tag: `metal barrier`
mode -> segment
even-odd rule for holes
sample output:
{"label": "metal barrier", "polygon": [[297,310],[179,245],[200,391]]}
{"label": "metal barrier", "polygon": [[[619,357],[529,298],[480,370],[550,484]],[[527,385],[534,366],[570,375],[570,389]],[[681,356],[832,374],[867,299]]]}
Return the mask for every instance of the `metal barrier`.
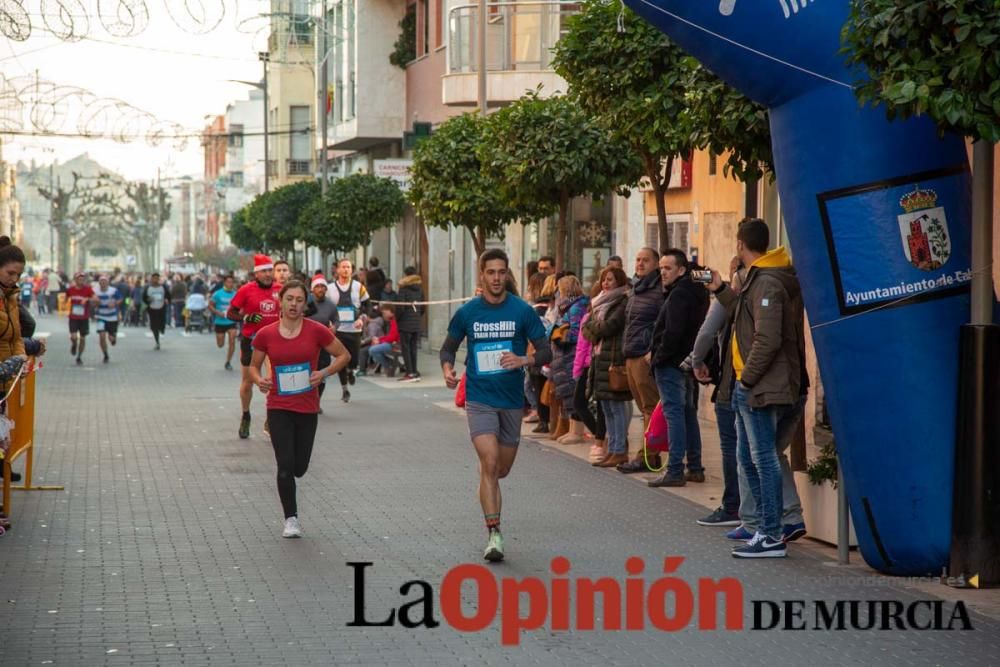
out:
{"label": "metal barrier", "polygon": [[[27,367],[27,371],[18,377],[7,398],[7,415],[14,423],[14,428],[11,432],[11,443],[3,459],[3,483],[2,488],[3,510],[9,517],[11,512],[10,507],[11,490],[64,490],[63,486],[48,485],[36,486],[32,484],[35,401],[35,386],[37,370],[36,358],[30,358]],[[11,482],[11,466],[21,455],[25,456],[25,468],[22,485],[13,486]]]}

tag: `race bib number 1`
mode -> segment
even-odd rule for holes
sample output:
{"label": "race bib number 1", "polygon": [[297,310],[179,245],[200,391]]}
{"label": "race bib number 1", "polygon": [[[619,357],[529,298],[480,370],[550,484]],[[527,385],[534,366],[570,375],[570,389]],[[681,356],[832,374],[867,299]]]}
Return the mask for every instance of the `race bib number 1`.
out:
{"label": "race bib number 1", "polygon": [[277,387],[279,395],[293,395],[308,392],[311,388],[309,381],[311,370],[309,363],[301,364],[278,366],[274,368],[277,379]]}
{"label": "race bib number 1", "polygon": [[501,366],[500,360],[504,352],[512,352],[512,345],[511,341],[500,341],[502,342],[480,343],[475,345],[474,349],[477,373],[480,375],[488,375],[509,372]]}

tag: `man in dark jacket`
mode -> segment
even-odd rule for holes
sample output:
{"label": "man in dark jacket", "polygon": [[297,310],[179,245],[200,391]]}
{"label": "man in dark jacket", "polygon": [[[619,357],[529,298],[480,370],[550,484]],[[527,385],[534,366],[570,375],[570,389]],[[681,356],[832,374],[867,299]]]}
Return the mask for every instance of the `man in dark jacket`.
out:
{"label": "man in dark jacket", "polygon": [[804,312],[801,292],[796,273],[784,248],[768,251],[768,230],[765,221],[753,219],[741,222],[737,237],[737,252],[748,271],[743,289],[738,295],[723,284],[717,272],[709,286],[722,304],[734,314],[731,343],[731,368],[726,369],[721,386],[728,390],[727,378],[735,376],[731,402],[737,414],[737,454],[741,470],[745,473],[759,516],[759,527],[748,543],[733,550],[732,556],[744,558],[783,557],[787,554],[782,526],[783,489],[781,467],[777,448],[778,424],[787,413],[801,405],[804,386],[809,382],[804,370]]}
{"label": "man in dark jacket", "polygon": [[[648,486],[684,486],[687,481],[704,482],[704,469],[701,463],[701,439],[697,411],[697,385],[690,371],[681,367],[692,350],[699,330],[708,310],[709,301],[706,289],[692,281],[688,269],[688,260],[683,250],[669,249],[659,259],[661,277],[667,296],[654,326],[651,353],[651,363],[668,427],[670,446],[667,469],[661,476],[648,482]],[[685,456],[688,472],[684,474]]]}
{"label": "man in dark jacket", "polygon": [[[650,350],[653,327],[665,299],[662,283],[657,268],[659,254],[655,249],[646,247],[639,250],[635,260],[635,275],[626,308],[626,324],[624,343],[624,353],[627,377],[630,391],[643,415],[643,427],[645,431],[659,398],[657,388],[652,376],[649,362],[646,357]],[[617,466],[618,471],[626,474],[650,471],[645,462],[642,446],[629,462]],[[650,467],[658,469],[661,464],[657,454],[649,459]]]}
{"label": "man in dark jacket", "polygon": [[369,266],[365,285],[370,297],[374,301],[380,301],[383,297],[383,291],[386,280],[386,275],[379,266],[380,263],[378,257],[371,257],[368,262]]}
{"label": "man in dark jacket", "polygon": [[[420,382],[420,375],[417,369],[417,351],[422,325],[423,305],[397,306],[396,317],[399,332],[404,364],[406,368],[406,373],[400,377],[398,381],[409,382]],[[409,266],[404,269],[404,278],[399,281],[398,301],[410,303],[424,301],[422,281],[415,267]]]}

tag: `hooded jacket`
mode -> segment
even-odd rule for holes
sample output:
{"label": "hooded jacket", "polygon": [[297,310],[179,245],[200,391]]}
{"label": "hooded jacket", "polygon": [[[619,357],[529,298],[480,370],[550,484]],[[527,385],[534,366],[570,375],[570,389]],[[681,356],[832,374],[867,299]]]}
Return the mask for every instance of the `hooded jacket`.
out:
{"label": "hooded jacket", "polygon": [[[396,306],[396,319],[399,331],[403,333],[420,333],[422,329],[422,317],[425,307],[421,305],[415,306]],[[408,302],[416,302],[423,301],[422,278],[418,275],[404,276],[399,282],[397,301]]]}
{"label": "hooded jacket", "polygon": [[0,310],[0,361],[15,355],[25,355],[25,349],[21,331],[18,297],[19,288],[16,287],[2,290],[4,301],[4,308]]}
{"label": "hooded jacket", "polygon": [[752,408],[793,404],[808,387],[808,379],[804,366],[804,310],[801,291],[795,270],[785,249],[780,247],[759,257],[749,268],[744,286],[739,295],[726,285],[718,291],[717,297],[733,318],[732,335],[728,345],[732,363],[724,365],[719,399],[728,400],[732,380],[741,382],[750,392],[749,403]]}
{"label": "hooded jacket", "polygon": [[689,273],[685,273],[666,289],[667,297],[659,313],[653,331],[651,367],[667,366],[679,367],[692,350],[699,330],[705,318],[709,305],[709,295],[706,289],[692,280]]}
{"label": "hooded jacket", "polygon": [[626,327],[624,333],[624,352],[626,359],[642,357],[650,351],[653,327],[665,298],[659,271],[651,270],[649,274],[635,282],[626,306]]}

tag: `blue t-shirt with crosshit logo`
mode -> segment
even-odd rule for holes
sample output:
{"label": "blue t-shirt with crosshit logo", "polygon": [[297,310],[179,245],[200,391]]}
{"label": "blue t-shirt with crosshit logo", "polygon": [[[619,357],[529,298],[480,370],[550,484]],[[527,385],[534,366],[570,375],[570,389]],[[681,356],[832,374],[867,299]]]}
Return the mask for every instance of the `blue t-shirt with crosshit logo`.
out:
{"label": "blue t-shirt with crosshit logo", "polygon": [[[230,309],[230,303],[235,296],[236,290],[231,290],[219,289],[213,293],[211,297],[216,311],[224,315]],[[217,315],[214,319],[214,324],[219,325],[231,325],[236,323],[234,321],[222,316]]]}
{"label": "blue t-shirt with crosshit logo", "polygon": [[509,293],[501,304],[492,305],[479,296],[464,305],[453,316],[448,329],[448,335],[458,341],[467,340],[468,356],[466,362],[466,391],[467,401],[504,409],[516,409],[524,406],[524,369],[504,370],[500,364],[500,358],[506,350],[523,357],[530,341],[545,337],[545,329],[535,311],[523,300]]}

